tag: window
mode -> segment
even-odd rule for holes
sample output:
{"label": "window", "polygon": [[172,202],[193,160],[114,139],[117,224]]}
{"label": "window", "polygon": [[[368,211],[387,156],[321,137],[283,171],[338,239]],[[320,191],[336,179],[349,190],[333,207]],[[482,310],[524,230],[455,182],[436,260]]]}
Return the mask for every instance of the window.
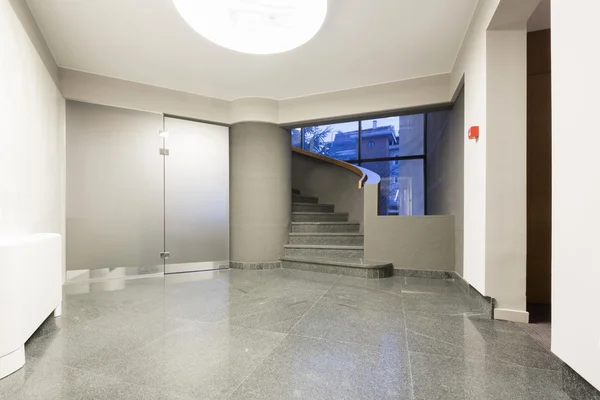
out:
{"label": "window", "polygon": [[358,160],[358,122],[349,122],[336,124],[307,127],[301,129],[303,140],[303,149],[319,154],[346,161]]}
{"label": "window", "polygon": [[426,151],[425,134],[427,114],[405,115],[292,129],[292,144],[305,150],[324,155],[358,165],[377,173],[381,176],[380,190],[379,215],[422,215],[426,213],[425,185]]}
{"label": "window", "polygon": [[380,175],[381,178],[379,196],[379,215],[425,215],[425,196],[424,163],[424,159],[413,159],[411,160],[401,160],[362,162],[361,167],[368,169]]}
{"label": "window", "polygon": [[292,142],[292,146],[295,147],[300,148],[302,147],[301,142],[301,129],[293,129],[291,130]]}

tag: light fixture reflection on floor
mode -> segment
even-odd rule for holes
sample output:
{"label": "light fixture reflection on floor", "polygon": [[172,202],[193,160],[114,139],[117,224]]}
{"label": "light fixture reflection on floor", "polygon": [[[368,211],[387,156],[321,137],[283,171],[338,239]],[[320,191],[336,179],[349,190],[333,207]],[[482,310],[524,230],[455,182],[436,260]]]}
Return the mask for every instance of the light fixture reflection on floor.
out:
{"label": "light fixture reflection on floor", "polygon": [[304,44],[317,34],[323,23],[327,12],[327,0],[172,0],[183,18],[194,30],[207,39],[223,47],[240,52],[254,54],[270,54],[279,53],[291,50]]}

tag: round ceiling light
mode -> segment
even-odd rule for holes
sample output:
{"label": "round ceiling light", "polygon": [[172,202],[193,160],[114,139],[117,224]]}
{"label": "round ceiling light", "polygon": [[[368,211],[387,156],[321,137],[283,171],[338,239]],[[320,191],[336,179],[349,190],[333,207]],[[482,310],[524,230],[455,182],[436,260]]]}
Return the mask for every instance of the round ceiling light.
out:
{"label": "round ceiling light", "polygon": [[314,37],[324,22],[327,11],[327,0],[173,0],[176,7],[183,18],[194,30],[207,39],[223,47],[240,52],[255,54],[270,54],[279,53],[291,50],[304,44]]}

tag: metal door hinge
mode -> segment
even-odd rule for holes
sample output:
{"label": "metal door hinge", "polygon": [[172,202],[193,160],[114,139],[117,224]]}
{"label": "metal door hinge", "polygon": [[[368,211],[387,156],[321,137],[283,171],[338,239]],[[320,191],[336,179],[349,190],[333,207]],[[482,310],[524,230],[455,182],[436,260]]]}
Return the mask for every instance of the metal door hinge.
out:
{"label": "metal door hinge", "polygon": [[159,150],[159,154],[161,155],[168,156],[169,154],[169,149],[164,148],[160,148]]}
{"label": "metal door hinge", "polygon": [[160,254],[160,258],[163,259],[169,259],[170,257],[170,252],[161,252]]}

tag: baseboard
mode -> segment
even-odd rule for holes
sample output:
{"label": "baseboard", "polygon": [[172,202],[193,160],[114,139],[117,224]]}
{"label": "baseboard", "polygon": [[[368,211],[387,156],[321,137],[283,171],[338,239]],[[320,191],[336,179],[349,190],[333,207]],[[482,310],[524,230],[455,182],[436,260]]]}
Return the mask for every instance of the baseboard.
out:
{"label": "baseboard", "polygon": [[525,323],[529,323],[529,313],[526,311],[514,310],[510,309],[498,308],[494,308],[494,319],[504,320],[508,321]]}
{"label": "baseboard", "polygon": [[281,261],[267,262],[250,262],[230,261],[229,265],[231,269],[252,270],[257,270],[276,269],[281,268]]}
{"label": "baseboard", "polygon": [[600,391],[593,386],[579,374],[566,364],[563,363],[563,369],[562,390],[573,400],[600,400]]}
{"label": "baseboard", "polygon": [[471,298],[479,303],[484,311],[485,314],[485,318],[494,319],[494,299],[488,296],[483,295],[476,289],[471,285],[460,275],[456,272],[452,272],[453,278],[461,289],[471,297]]}

